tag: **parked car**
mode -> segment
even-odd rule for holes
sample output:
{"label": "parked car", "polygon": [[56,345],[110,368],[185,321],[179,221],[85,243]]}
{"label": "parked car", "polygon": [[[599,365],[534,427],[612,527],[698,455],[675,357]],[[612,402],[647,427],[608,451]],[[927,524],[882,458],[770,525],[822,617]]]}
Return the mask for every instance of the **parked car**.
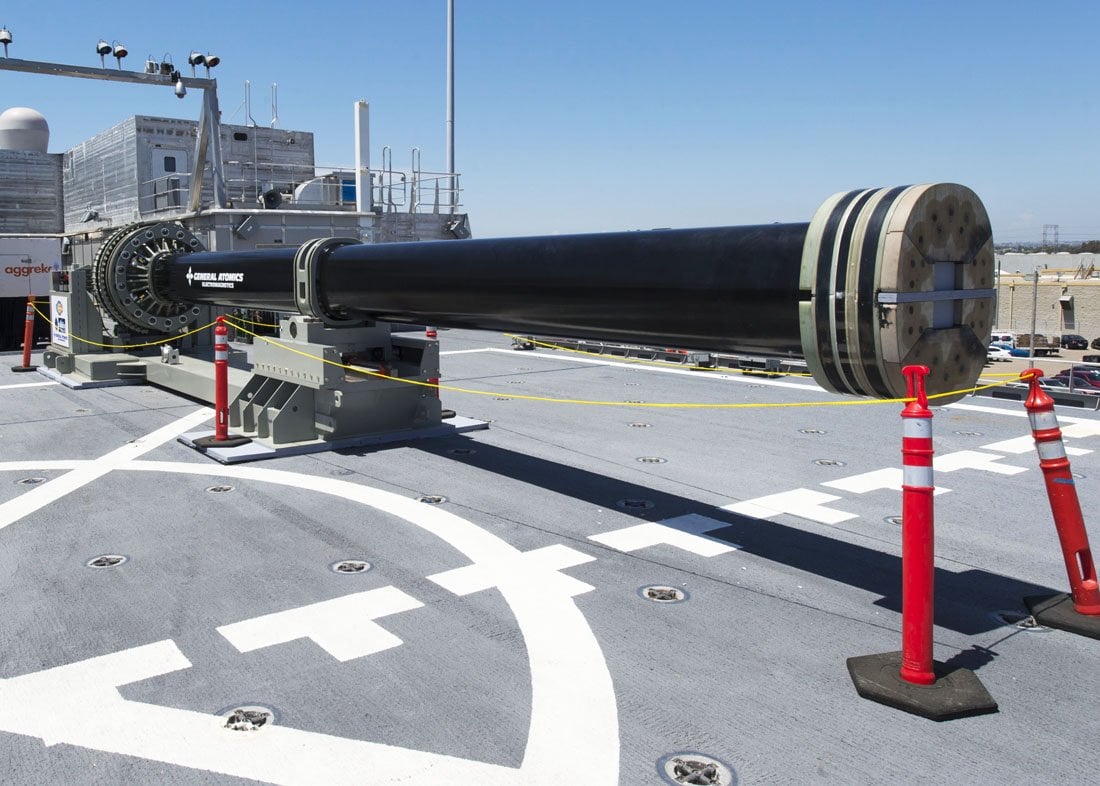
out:
{"label": "parked car", "polygon": [[1053,378],[1063,378],[1069,381],[1072,377],[1073,387],[1087,387],[1100,389],[1100,371],[1081,367],[1075,367],[1071,369],[1063,369],[1055,374]]}
{"label": "parked car", "polygon": [[1090,348],[1093,349],[1100,350],[1100,336],[1091,342]]}
{"label": "parked car", "polygon": [[1003,349],[1009,353],[1011,357],[1030,357],[1030,352],[1028,348],[1018,348],[1009,344],[995,343],[990,346]]}
{"label": "parked car", "polygon": [[992,362],[1002,361],[1007,362],[1012,359],[1012,355],[1010,351],[1000,346],[992,345],[988,348],[987,355],[987,361]]}
{"label": "parked car", "polygon": [[1089,348],[1087,339],[1078,334],[1063,334],[1060,339],[1060,347],[1064,349],[1072,349],[1077,350]]}

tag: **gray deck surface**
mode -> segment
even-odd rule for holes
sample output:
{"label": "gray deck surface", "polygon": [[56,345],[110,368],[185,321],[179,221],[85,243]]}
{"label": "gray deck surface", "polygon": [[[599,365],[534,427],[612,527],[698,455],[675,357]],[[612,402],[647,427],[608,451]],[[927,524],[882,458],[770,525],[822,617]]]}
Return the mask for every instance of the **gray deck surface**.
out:
{"label": "gray deck surface", "polygon": [[[0,357],[0,782],[17,784],[206,783],[657,784],[660,757],[693,750],[732,766],[740,783],[1084,783],[1100,771],[1100,642],[1063,632],[1007,626],[996,611],[1024,614],[1023,596],[1069,588],[1022,404],[973,397],[936,413],[936,500],[936,658],[973,669],[1001,707],[996,714],[937,723],[859,698],[846,671],[845,658],[900,649],[900,526],[900,492],[866,474],[900,466],[900,404],[846,406],[808,381],[663,370],[548,351],[518,352],[499,334],[441,330],[443,383],[490,392],[488,396],[443,391],[444,405],[467,417],[492,421],[488,430],[445,438],[223,467],[177,442],[175,436],[203,424],[202,405],[149,386],[76,391],[10,370],[18,355]],[[1059,411],[1094,548],[1099,546],[1100,414]],[[620,407],[526,401],[515,394],[600,401],[822,403],[806,408],[700,409]],[[271,708],[276,720],[257,731],[229,731],[219,714],[250,705]],[[638,591],[651,584],[682,588],[689,599],[668,605],[645,600]],[[371,570],[343,576],[329,566],[347,558],[369,561]],[[118,567],[87,568],[86,561],[107,553],[129,557]]]}

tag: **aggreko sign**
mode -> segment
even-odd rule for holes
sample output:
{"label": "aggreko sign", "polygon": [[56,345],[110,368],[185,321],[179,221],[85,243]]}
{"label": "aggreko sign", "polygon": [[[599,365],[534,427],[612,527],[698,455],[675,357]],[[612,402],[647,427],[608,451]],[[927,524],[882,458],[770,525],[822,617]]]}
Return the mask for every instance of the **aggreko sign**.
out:
{"label": "aggreko sign", "polygon": [[37,296],[50,294],[50,272],[61,270],[60,239],[55,237],[0,237],[0,297],[25,297],[32,294]]}

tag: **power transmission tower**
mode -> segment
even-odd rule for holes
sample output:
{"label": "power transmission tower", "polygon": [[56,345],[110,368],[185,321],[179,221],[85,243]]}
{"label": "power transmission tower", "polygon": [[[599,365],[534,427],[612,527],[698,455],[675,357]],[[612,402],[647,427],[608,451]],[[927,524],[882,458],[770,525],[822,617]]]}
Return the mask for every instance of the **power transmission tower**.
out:
{"label": "power transmission tower", "polygon": [[1060,225],[1056,224],[1043,224],[1042,246],[1044,250],[1048,251],[1052,250],[1050,245],[1048,245],[1048,237],[1052,238],[1053,250],[1057,252],[1059,244],[1059,231]]}

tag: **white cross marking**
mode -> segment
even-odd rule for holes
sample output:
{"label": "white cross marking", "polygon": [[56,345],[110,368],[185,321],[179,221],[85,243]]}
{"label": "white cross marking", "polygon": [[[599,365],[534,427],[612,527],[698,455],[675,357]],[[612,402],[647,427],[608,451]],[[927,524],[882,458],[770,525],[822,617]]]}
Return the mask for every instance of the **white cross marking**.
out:
{"label": "white cross marking", "polygon": [[498,560],[478,563],[426,577],[460,597],[486,589],[507,584],[530,583],[534,578],[555,585],[555,590],[559,590],[571,597],[594,590],[593,586],[558,572],[562,569],[594,561],[595,557],[590,556],[562,544],[555,545],[527,552],[516,552]]}
{"label": "white cross marking", "polygon": [[1026,472],[1027,468],[1010,465],[1002,465],[993,463],[1000,460],[1004,457],[974,451],[965,450],[933,457],[933,467],[936,472],[950,472],[962,469],[977,469],[1005,475],[1013,475]]}
{"label": "white cross marking", "polygon": [[[1035,451],[1035,444],[1033,436],[1027,435],[982,446],[982,449],[1012,454],[1023,454]],[[1066,447],[1067,455],[1086,455],[1094,451],[1089,449]]]}
{"label": "white cross marking", "polygon": [[688,514],[658,522],[647,522],[612,531],[589,536],[589,539],[623,552],[630,552],[660,544],[669,545],[705,557],[711,557],[737,550],[741,547],[702,536],[703,532],[724,527],[726,523],[697,514]]}
{"label": "white cross marking", "polygon": [[[820,485],[852,493],[862,494],[870,491],[881,490],[902,491],[903,472],[901,468],[894,467],[876,470],[822,483]],[[936,487],[934,494],[938,495],[949,492],[948,488]]]}
{"label": "white cross marking", "polygon": [[786,513],[828,524],[834,524],[857,517],[857,515],[825,507],[823,503],[832,502],[842,498],[804,488],[799,489],[766,496],[722,506],[722,509],[743,515],[766,519]]}
{"label": "white cross marking", "polygon": [[339,661],[344,662],[398,646],[402,641],[372,621],[379,618],[422,607],[422,603],[393,587],[384,587],[267,615],[219,627],[217,631],[242,653],[307,637]]}

